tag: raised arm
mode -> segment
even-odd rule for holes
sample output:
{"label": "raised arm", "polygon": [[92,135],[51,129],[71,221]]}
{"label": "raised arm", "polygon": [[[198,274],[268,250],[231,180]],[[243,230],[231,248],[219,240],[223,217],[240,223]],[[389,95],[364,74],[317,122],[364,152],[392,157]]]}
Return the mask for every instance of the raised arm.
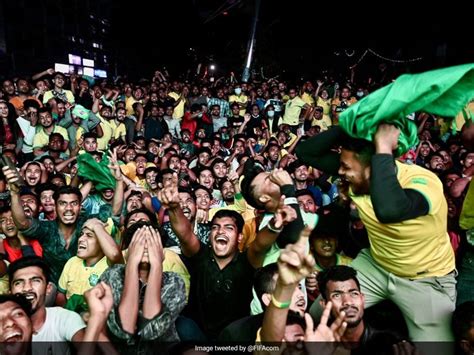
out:
{"label": "raised arm", "polygon": [[15,170],[11,169],[5,165],[2,169],[4,175],[8,183],[10,191],[11,199],[11,204],[12,216],[16,226],[20,230],[25,230],[29,228],[32,224],[32,220],[28,218],[25,214],[21,203],[19,191],[20,191],[20,187],[16,184],[19,180],[19,173]]}
{"label": "raised arm", "polygon": [[140,227],[134,234],[128,250],[128,257],[125,269],[125,274],[124,287],[118,308],[118,312],[122,329],[129,334],[135,334],[137,323],[139,307],[139,265],[142,260],[146,244],[145,233],[145,227]]}
{"label": "raised arm", "polygon": [[372,157],[371,166],[370,191],[371,200],[378,220],[382,223],[395,223],[425,215],[429,213],[430,207],[428,201],[422,193],[414,189],[403,189],[397,178],[397,171],[392,152],[397,148],[400,131],[395,126],[388,124],[380,124],[374,138],[376,150],[376,154]]}
{"label": "raised arm", "polygon": [[190,222],[185,216],[180,206],[179,194],[178,191],[178,178],[175,172],[172,179],[171,186],[163,188],[157,196],[164,207],[168,208],[171,225],[180,242],[182,251],[185,256],[190,257],[198,253],[200,249],[200,243],[196,235],[194,234],[192,226]]}
{"label": "raised arm", "polygon": [[289,307],[293,293],[301,280],[305,279],[313,270],[315,262],[313,256],[307,252],[308,239],[311,229],[305,228],[299,237],[298,241],[294,244],[290,244],[282,251],[278,260],[278,276],[275,288],[272,295],[272,300],[265,311],[261,333],[261,342],[275,342],[279,343],[284,340],[286,323],[288,314]]}
{"label": "raised arm", "polygon": [[110,152],[109,157],[110,155],[110,163],[109,167],[110,171],[116,180],[115,191],[112,203],[112,212],[114,216],[120,216],[122,212],[123,203],[124,199],[124,183],[122,173],[117,161],[117,148],[114,148],[114,150]]}
{"label": "raised arm", "polygon": [[295,151],[298,159],[309,165],[329,174],[334,176],[338,175],[338,171],[340,163],[339,153],[333,150],[333,146],[341,143],[346,136],[341,127],[336,126],[318,135],[298,144]]}
{"label": "raised arm", "polygon": [[296,211],[290,206],[284,204],[284,196],[282,196],[280,202],[278,209],[273,218],[267,226],[259,231],[254,241],[250,245],[248,249],[247,256],[249,261],[254,268],[262,267],[265,256],[267,252],[274,243],[282,231],[284,226],[294,221],[297,217]]}

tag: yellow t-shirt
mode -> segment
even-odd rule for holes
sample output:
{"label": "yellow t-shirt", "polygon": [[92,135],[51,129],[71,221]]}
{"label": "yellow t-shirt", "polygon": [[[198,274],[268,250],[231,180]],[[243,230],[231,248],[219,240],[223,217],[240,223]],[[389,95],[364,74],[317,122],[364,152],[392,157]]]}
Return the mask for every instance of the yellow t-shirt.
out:
{"label": "yellow t-shirt", "polygon": [[[336,265],[350,265],[353,259],[347,256],[339,254],[336,254]],[[320,272],[324,270],[318,263],[316,263],[314,269],[316,271]]]}
{"label": "yellow t-shirt", "polygon": [[[172,118],[176,119],[180,119],[184,116],[185,106],[185,100],[181,100],[177,106],[175,107],[174,108],[172,116]],[[180,96],[181,95],[175,92],[171,92],[167,95],[169,96],[175,100],[178,101]]]}
{"label": "yellow t-shirt", "polygon": [[[68,90],[63,90],[63,92],[65,95],[67,100],[70,104],[74,104],[75,103],[75,99],[73,94],[72,91]],[[50,90],[46,92],[45,93],[43,97],[43,104],[47,104],[50,99],[54,98],[53,91],[54,90]]]}
{"label": "yellow t-shirt", "polygon": [[309,94],[306,92],[305,92],[301,95],[301,99],[306,103],[310,105],[314,105],[315,101],[313,97]]}
{"label": "yellow t-shirt", "polygon": [[318,126],[320,127],[320,131],[323,132],[329,129],[330,126],[332,126],[332,122],[329,116],[323,114],[322,118],[319,120],[313,118],[311,125],[312,126]]}
{"label": "yellow t-shirt", "polygon": [[132,96],[125,98],[125,105],[127,117],[134,114],[133,104],[134,104],[137,102],[142,102],[139,100],[137,100]]}
{"label": "yellow t-shirt", "polygon": [[409,165],[396,161],[398,171],[397,178],[402,188],[407,189],[413,189],[423,194],[429,203],[430,209],[427,215],[397,223],[383,224],[378,221],[369,195],[355,195],[350,191],[351,197],[358,209],[361,218],[368,232],[371,254],[375,261],[387,271],[399,276],[413,279],[437,276],[444,276],[455,269],[455,263],[454,254],[447,231],[447,203],[444,197],[442,184],[436,175],[428,170],[416,165]]}
{"label": "yellow t-shirt", "polygon": [[113,121],[109,121],[105,119],[99,115],[96,116],[100,118],[100,124],[103,132],[103,136],[99,138],[97,138],[97,149],[101,151],[104,151],[108,149],[108,146],[110,141],[114,134],[114,126],[110,123]]}
{"label": "yellow t-shirt", "polygon": [[[240,104],[246,104],[248,100],[248,97],[245,95],[241,94],[240,96],[234,95],[230,95],[229,97],[229,101],[230,105],[235,102],[239,103]],[[246,109],[244,108],[239,111],[240,116],[244,116],[245,115]]]}
{"label": "yellow t-shirt", "polygon": [[110,120],[109,123],[113,130],[113,135],[112,137],[116,140],[123,138],[123,140],[125,140],[126,134],[126,129],[125,124],[121,122],[117,124],[114,120]]}
{"label": "yellow t-shirt", "polygon": [[67,299],[74,295],[78,295],[82,296],[85,292],[96,285],[99,281],[100,277],[104,271],[108,268],[107,259],[105,256],[93,266],[87,267],[84,260],[74,255],[65,265],[63,271],[60,277],[58,285],[61,292],[65,294]]}
{"label": "yellow t-shirt", "polygon": [[329,98],[325,100],[320,97],[318,97],[316,105],[322,107],[323,109],[323,115],[329,115],[331,111],[331,104],[332,100]]}
{"label": "yellow t-shirt", "polygon": [[297,95],[296,97],[287,101],[285,105],[285,112],[283,118],[283,124],[287,124],[293,126],[298,125],[299,123],[299,119],[301,112],[302,109],[306,103],[299,97]]}
{"label": "yellow t-shirt", "polygon": [[[44,127],[39,127],[34,137],[33,144],[33,149],[42,148],[48,145],[49,141],[49,137],[50,135],[45,132],[43,128]],[[66,129],[57,125],[55,125],[53,130],[52,133],[58,133],[62,135],[65,141],[69,141],[69,139],[68,134]]]}

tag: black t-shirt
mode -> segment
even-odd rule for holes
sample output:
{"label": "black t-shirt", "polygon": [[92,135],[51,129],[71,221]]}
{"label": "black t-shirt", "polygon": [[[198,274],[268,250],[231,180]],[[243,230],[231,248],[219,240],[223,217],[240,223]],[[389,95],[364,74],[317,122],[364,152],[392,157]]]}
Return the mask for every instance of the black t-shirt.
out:
{"label": "black t-shirt", "polygon": [[211,341],[216,339],[221,331],[232,322],[250,314],[250,304],[252,297],[253,278],[255,270],[248,260],[246,252],[237,254],[234,258],[224,269],[220,269],[214,257],[212,249],[209,245],[201,244],[200,252],[190,258],[183,257],[191,276],[191,284],[189,302],[185,313],[197,322],[201,329]]}

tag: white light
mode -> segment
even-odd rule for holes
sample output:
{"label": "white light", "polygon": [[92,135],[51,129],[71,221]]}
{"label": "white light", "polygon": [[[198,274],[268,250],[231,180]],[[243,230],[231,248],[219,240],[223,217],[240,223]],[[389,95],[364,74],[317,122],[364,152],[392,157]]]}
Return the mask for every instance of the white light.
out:
{"label": "white light", "polygon": [[82,61],[81,62],[81,57],[76,55],[70,54],[68,56],[69,60],[69,64],[81,65]]}
{"label": "white light", "polygon": [[60,72],[65,74],[69,74],[69,64],[55,63],[55,70],[56,72]]}
{"label": "white light", "polygon": [[215,70],[215,65],[211,64],[213,65],[210,65],[210,70]]}
{"label": "white light", "polygon": [[83,75],[87,75],[93,77],[94,75],[94,68],[92,68],[84,67],[83,70]]}
{"label": "white light", "polygon": [[83,65],[85,66],[94,67],[94,60],[83,58]]}

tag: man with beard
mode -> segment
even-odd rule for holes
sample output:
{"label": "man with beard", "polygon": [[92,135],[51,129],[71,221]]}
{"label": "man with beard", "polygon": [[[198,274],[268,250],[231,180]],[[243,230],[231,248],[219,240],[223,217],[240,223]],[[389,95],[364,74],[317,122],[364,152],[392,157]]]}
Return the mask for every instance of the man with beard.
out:
{"label": "man with beard", "polygon": [[49,136],[53,133],[57,133],[61,134],[64,139],[62,148],[66,150],[69,144],[68,138],[68,134],[65,128],[59,126],[55,124],[53,120],[51,110],[46,107],[41,107],[38,111],[40,127],[37,127],[37,131],[33,141],[33,150],[35,156],[39,156],[45,153],[49,140]]}
{"label": "man with beard", "polygon": [[[342,318],[346,326],[345,331],[340,334],[340,341],[345,349],[352,349],[351,354],[368,354],[373,352],[369,350],[378,341],[376,340],[380,335],[379,346],[378,350],[382,351],[380,346],[387,346],[387,341],[391,341],[396,344],[404,341],[401,336],[391,331],[385,331],[377,330],[364,321],[365,296],[361,291],[359,282],[357,278],[357,273],[353,268],[343,265],[338,265],[325,270],[319,273],[317,278],[322,297],[320,302],[322,307],[326,307],[328,303],[332,303],[331,312],[331,319]],[[384,343],[380,342],[382,338],[386,341]]]}
{"label": "man with beard", "polygon": [[[210,233],[210,227],[208,223],[196,223],[196,213],[197,209],[196,202],[191,192],[187,189],[183,188],[179,188],[178,193],[179,205],[182,211],[183,215],[193,228],[195,234],[200,242],[207,245]],[[175,227],[174,229],[170,221],[163,223],[163,228],[168,236],[168,239],[165,244],[166,247],[176,247],[172,250],[180,254],[182,253],[182,246],[179,237],[175,232]]]}
{"label": "man with beard", "polygon": [[76,147],[77,142],[77,138],[90,132],[96,129],[102,136],[102,131],[100,125],[99,126],[100,121],[98,117],[91,111],[80,105],[75,105],[74,108],[67,110],[63,119],[58,122],[58,125],[66,129],[68,134],[70,145],[72,149]]}
{"label": "man with beard", "polygon": [[44,221],[40,222],[38,219],[27,217],[23,209],[18,188],[16,184],[18,177],[17,172],[12,170],[7,167],[3,167],[3,172],[8,182],[11,193],[11,199],[12,213],[15,224],[19,230],[25,237],[35,239],[39,241],[43,248],[44,258],[51,270],[51,280],[56,286],[65,263],[77,253],[77,242],[83,221],[79,221],[79,215],[82,197],[80,190],[74,187],[67,186],[59,188],[55,193],[53,197],[55,201],[57,218],[53,221]]}
{"label": "man with beard", "polygon": [[16,83],[16,85],[18,92],[18,96],[13,96],[15,97],[10,98],[9,102],[14,106],[17,112],[18,116],[20,116],[24,109],[23,104],[26,100],[33,100],[39,104],[39,106],[42,106],[41,102],[35,97],[30,95],[30,91],[31,89],[30,84],[27,79],[23,78],[19,78]]}
{"label": "man with beard", "polygon": [[[157,105],[151,105],[151,112],[149,117],[145,118],[144,123],[144,136],[147,141],[153,138],[161,140],[165,134],[169,132],[168,124],[166,122],[163,117],[165,113],[164,108]],[[142,127],[141,123],[139,121],[140,125],[137,125],[137,131],[140,131]]]}
{"label": "man with beard", "polygon": [[37,218],[39,213],[39,207],[40,203],[38,198],[36,194],[34,194],[31,190],[27,189],[22,189],[20,192],[20,199],[21,207],[22,207],[27,218]]}
{"label": "man with beard", "polygon": [[280,155],[281,147],[277,144],[269,144],[264,154],[267,159],[266,170],[266,171],[270,171],[274,169],[275,168],[277,168],[280,160]]}
{"label": "man with beard", "polygon": [[48,144],[44,153],[36,157],[35,159],[38,160],[46,156],[51,157],[54,162],[59,160],[63,161],[69,158],[68,154],[65,153],[64,144],[64,139],[62,135],[58,133],[50,133]]}
{"label": "man with beard", "polygon": [[446,166],[445,166],[443,157],[437,152],[435,152],[430,156],[429,161],[429,169],[437,175],[439,176],[441,174],[446,170]]}
{"label": "man with beard", "polygon": [[84,329],[86,326],[81,318],[77,313],[65,309],[61,307],[46,307],[45,304],[46,297],[52,292],[52,286],[49,282],[49,268],[43,260],[37,257],[26,257],[18,260],[10,265],[8,271],[10,282],[10,292],[13,294],[21,294],[30,302],[32,311],[31,318],[31,322],[33,334],[32,339],[33,342],[48,342],[40,346],[46,346],[50,353],[55,354],[69,354],[70,350],[67,342],[77,342],[82,340],[84,336]]}
{"label": "man with beard", "polygon": [[239,175],[235,172],[231,172],[226,179],[222,180],[219,185],[222,198],[222,203],[220,207],[212,208],[209,211],[209,220],[211,220],[216,212],[223,209],[232,210],[236,211],[241,214],[245,221],[252,220],[255,216],[255,212],[253,209],[249,209],[247,204],[241,193],[240,186]]}
{"label": "man with beard", "polygon": [[[453,339],[450,321],[456,300],[455,258],[447,231],[447,205],[440,180],[430,171],[415,165],[408,165],[394,160],[393,152],[398,146],[400,130],[392,125],[384,123],[378,126],[373,143],[360,139],[349,138],[341,128],[336,127],[306,141],[297,146],[296,154],[302,161],[334,176],[341,175],[343,182],[340,191],[345,186],[367,230],[371,248],[362,250],[350,265],[357,270],[368,308],[386,299],[390,299],[399,307],[405,319],[412,341],[449,341]],[[343,144],[340,154],[332,148]]]}

